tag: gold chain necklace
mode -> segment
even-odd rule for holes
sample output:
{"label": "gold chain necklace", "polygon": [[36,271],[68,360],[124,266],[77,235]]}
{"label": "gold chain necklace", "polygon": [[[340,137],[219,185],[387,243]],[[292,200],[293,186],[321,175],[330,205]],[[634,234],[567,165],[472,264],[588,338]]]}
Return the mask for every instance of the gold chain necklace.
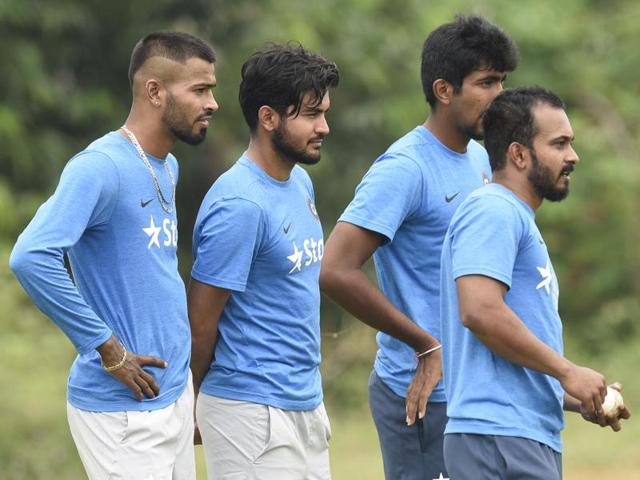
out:
{"label": "gold chain necklace", "polygon": [[134,146],[143,162],[151,174],[152,178],[157,194],[159,202],[164,211],[170,214],[174,212],[176,186],[172,171],[165,157],[163,161],[164,166],[170,180],[172,188],[172,195],[170,200],[166,199],[161,189],[157,176],[144,151],[140,145],[136,137],[124,124],[121,128],[125,133]]}

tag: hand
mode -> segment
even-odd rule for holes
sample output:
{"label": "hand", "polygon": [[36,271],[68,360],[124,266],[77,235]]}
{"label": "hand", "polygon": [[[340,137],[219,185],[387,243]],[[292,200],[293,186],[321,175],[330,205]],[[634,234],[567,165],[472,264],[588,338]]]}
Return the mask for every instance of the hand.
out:
{"label": "hand", "polygon": [[[598,417],[589,416],[586,412],[581,409],[581,413],[583,418],[588,421],[599,425],[602,427],[611,427],[616,432],[620,431],[622,428],[620,421],[622,419],[629,419],[631,415],[627,407],[623,405],[615,414]],[[608,386],[620,392],[622,391],[622,384],[616,382]]]}
{"label": "hand", "polygon": [[202,445],[202,438],[198,427],[196,423],[195,425],[194,434],[194,445]]}
{"label": "hand", "polygon": [[442,373],[442,351],[440,349],[418,359],[418,365],[413,379],[407,391],[406,404],[407,425],[410,426],[414,424],[416,420],[416,412],[418,415],[418,419],[422,419],[426,413],[426,406],[428,399],[441,377]]}
{"label": "hand", "polygon": [[604,376],[597,372],[591,369],[571,364],[568,372],[559,379],[566,393],[576,398],[580,403],[580,409],[583,414],[602,422],[604,418],[601,406],[604,401],[606,393],[606,384]]}
{"label": "hand", "polygon": [[196,409],[197,401],[199,393],[199,381],[197,388],[194,384],[194,401],[193,408],[194,430],[194,445],[202,445],[202,439],[197,422],[196,413]]}
{"label": "hand", "polygon": [[[153,398],[159,394],[160,390],[153,376],[144,370],[142,366],[154,366],[162,368],[166,368],[167,364],[164,360],[156,357],[138,355],[132,352],[126,352],[126,357],[122,366],[109,372],[113,376],[122,383],[126,385],[133,393],[137,400],[142,401],[144,397]],[[124,346],[113,336],[109,340],[97,348],[102,358],[103,365],[114,365],[119,363],[125,354]]]}

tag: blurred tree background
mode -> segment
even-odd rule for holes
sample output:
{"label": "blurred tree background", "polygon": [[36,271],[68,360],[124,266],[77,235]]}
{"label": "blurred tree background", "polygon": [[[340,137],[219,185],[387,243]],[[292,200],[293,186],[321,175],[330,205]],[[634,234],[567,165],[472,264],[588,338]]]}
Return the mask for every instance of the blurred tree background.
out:
{"label": "blurred tree background", "polygon": [[[542,84],[564,97],[576,135],[576,148],[581,157],[568,200],[558,205],[545,204],[537,215],[560,280],[562,313],[569,356],[624,382],[626,403],[640,405],[640,381],[633,376],[638,364],[640,269],[640,164],[638,154],[640,131],[640,3],[633,0],[580,0],[521,2],[490,0],[427,2],[423,0],[326,0],[322,2],[224,0],[110,0],[0,0],[0,258],[0,399],[0,479],[51,479],[82,478],[82,471],[65,422],[65,380],[74,352],[62,334],[31,305],[6,266],[11,246],[40,203],[52,193],[65,161],[95,138],[122,125],[131,103],[126,69],[134,42],[150,31],[161,29],[186,30],[210,41],[218,53],[216,96],[220,105],[205,143],[197,149],[180,145],[174,150],[181,163],[179,194],[181,271],[187,280],[191,265],[190,246],[191,230],[199,203],[212,181],[235,161],[247,144],[248,135],[237,101],[240,66],[250,53],[267,42],[297,40],[339,64],[342,85],[331,94],[330,136],[324,147],[322,163],[308,169],[315,182],[318,207],[327,237],[366,168],[392,141],[425,119],[428,112],[419,81],[419,60],[422,41],[433,28],[460,13],[479,13],[498,23],[517,40],[521,53],[520,67],[508,78],[507,85]],[[366,382],[375,351],[373,333],[327,300],[322,307],[325,395],[334,424],[332,459],[335,479],[382,478],[377,443],[366,406]],[[566,436],[566,478],[640,478],[639,428],[631,422],[617,436],[570,418]]]}

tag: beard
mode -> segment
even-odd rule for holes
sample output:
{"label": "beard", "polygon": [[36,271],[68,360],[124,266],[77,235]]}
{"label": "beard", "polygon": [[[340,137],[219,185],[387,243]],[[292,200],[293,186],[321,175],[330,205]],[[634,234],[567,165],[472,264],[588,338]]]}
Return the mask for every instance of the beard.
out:
{"label": "beard", "polygon": [[321,155],[319,150],[312,153],[307,152],[306,148],[299,148],[295,146],[286,128],[286,122],[282,122],[273,133],[271,139],[273,147],[277,151],[283,156],[288,159],[293,163],[299,163],[308,165],[312,165],[316,164],[320,161]]}
{"label": "beard", "polygon": [[[190,122],[185,113],[178,106],[172,94],[170,92],[167,97],[167,105],[162,117],[162,120],[173,135],[180,140],[190,145],[197,145],[203,142],[206,138],[207,128],[203,127],[194,133],[193,128],[194,122]],[[196,121],[201,120],[199,116]]]}
{"label": "beard", "polygon": [[460,131],[466,136],[474,140],[479,141],[484,139],[484,134],[481,123],[477,124],[465,125],[461,126]]}
{"label": "beard", "polygon": [[[528,179],[535,192],[539,197],[553,202],[563,200],[568,196],[569,192],[568,186],[560,187],[556,186],[557,181],[550,169],[540,163],[534,150],[531,149],[532,164],[533,166],[528,175]],[[560,173],[560,176],[567,171],[569,172],[573,170],[572,166],[564,168]]]}

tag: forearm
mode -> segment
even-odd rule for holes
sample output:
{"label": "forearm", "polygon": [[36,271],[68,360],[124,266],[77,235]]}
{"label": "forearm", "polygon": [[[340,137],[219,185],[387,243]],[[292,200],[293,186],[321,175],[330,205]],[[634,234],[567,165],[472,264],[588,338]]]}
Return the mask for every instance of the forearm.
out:
{"label": "forearm", "polygon": [[493,352],[515,364],[547,374],[559,379],[563,377],[570,369],[572,365],[570,361],[538,339],[505,303],[499,307],[473,316],[474,320],[469,321],[466,325],[476,336],[482,342]]}
{"label": "forearm", "polygon": [[57,249],[41,250],[29,249],[19,241],[14,248],[10,260],[10,265],[20,283],[39,309],[53,321],[71,341],[76,349],[81,354],[88,353],[107,341],[114,333],[84,300],[71,280],[64,266],[62,251]]}
{"label": "forearm", "polygon": [[581,413],[581,403],[579,400],[565,392],[564,396],[563,407],[564,410],[576,413]]}
{"label": "forearm", "polygon": [[350,269],[326,269],[323,265],[323,272],[321,276],[321,287],[323,292],[346,310],[364,323],[378,330],[388,334],[408,344],[416,351],[422,351],[439,343],[437,339],[425,331],[395,307],[377,287],[373,284],[362,270],[358,268]]}
{"label": "forearm", "polygon": [[194,392],[198,393],[203,380],[211,365],[214,356],[215,344],[217,340],[217,333],[213,335],[196,335],[192,336],[191,350],[191,357],[190,368],[193,376]]}
{"label": "forearm", "polygon": [[190,367],[193,376],[194,390],[197,395],[202,382],[209,369],[214,357],[215,346],[217,341],[219,320],[225,305],[230,295],[230,291],[210,286],[192,279],[189,285],[187,293],[188,311],[192,337],[192,346]]}

